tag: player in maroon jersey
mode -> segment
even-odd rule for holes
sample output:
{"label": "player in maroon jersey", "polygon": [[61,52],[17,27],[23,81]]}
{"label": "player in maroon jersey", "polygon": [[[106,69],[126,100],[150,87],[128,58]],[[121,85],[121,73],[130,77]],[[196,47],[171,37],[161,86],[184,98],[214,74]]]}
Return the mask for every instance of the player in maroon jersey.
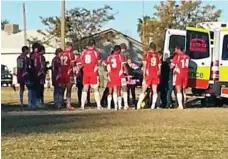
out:
{"label": "player in maroon jersey", "polygon": [[41,58],[40,56],[41,60],[40,58],[41,62],[41,69],[40,67],[42,74],[40,77],[39,75],[40,81],[39,85],[40,84],[38,95],[38,99],[40,100],[40,104],[43,108],[44,106],[44,87],[46,76],[46,60],[44,55],[45,53],[45,48],[43,45],[40,47],[40,51],[39,51]]}
{"label": "player in maroon jersey", "polygon": [[60,65],[61,63],[60,72],[60,79],[59,77],[61,87],[64,89],[66,88],[67,93],[66,94],[67,104],[66,106],[67,110],[74,110],[75,108],[71,106],[71,95],[72,87],[74,83],[74,78],[73,69],[75,62],[75,57],[73,53],[72,46],[72,44],[68,42],[67,41],[65,50],[61,53],[60,54]]}
{"label": "player in maroon jersey", "polygon": [[[188,81],[188,74],[189,60],[190,60],[189,56],[184,53],[186,52],[183,52],[183,48],[179,47],[181,46],[176,46],[175,51],[176,54],[171,62],[171,66],[172,70],[174,67],[173,74],[173,85],[175,85],[177,94],[177,98],[179,107],[177,108],[182,109],[183,109],[183,104],[186,100],[186,89]],[[181,98],[184,97],[184,99]]]}
{"label": "player in maroon jersey", "polygon": [[52,66],[52,84],[54,88],[53,99],[54,99],[54,103],[57,108],[61,108],[63,103],[63,89],[64,88],[60,87],[60,80],[59,82],[60,74],[60,66],[61,68],[60,54],[64,51],[60,48],[57,48],[55,54],[56,56],[53,58],[51,66]]}
{"label": "player in maroon jersey", "polygon": [[86,98],[87,100],[87,93],[90,85],[94,90],[94,92],[95,100],[97,104],[97,108],[100,109],[102,108],[100,102],[100,96],[98,90],[98,64],[100,61],[100,53],[96,50],[95,46],[95,42],[92,38],[92,40],[89,40],[88,47],[81,53],[80,58],[83,68],[83,90],[81,100],[81,108],[84,109]]}
{"label": "player in maroon jersey", "polygon": [[161,62],[160,57],[156,51],[156,46],[154,43],[150,43],[149,50],[144,56],[143,61],[143,77],[144,81],[142,85],[142,91],[139,97],[139,99],[137,105],[137,109],[140,109],[141,102],[142,102],[145,96],[145,93],[148,86],[151,86],[153,94],[151,109],[154,109],[157,99],[158,96],[157,91],[158,84],[160,83]]}
{"label": "player in maroon jersey", "polygon": [[23,46],[22,49],[22,53],[17,59],[17,80],[20,85],[20,95],[19,93],[20,103],[22,107],[23,105],[23,97],[25,86],[25,85],[29,84],[29,71],[28,73],[29,65],[29,58],[26,56],[28,55],[30,51],[29,52],[29,47],[25,46]]}
{"label": "player in maroon jersey", "polygon": [[121,79],[124,78],[123,71],[123,65],[125,61],[124,56],[120,55],[121,49],[122,48],[118,45],[115,45],[113,51],[111,54],[107,59],[105,63],[107,65],[108,75],[108,80],[109,94],[107,98],[108,104],[108,109],[111,109],[111,105],[112,95],[113,93],[113,98],[115,110],[117,110],[119,104],[119,109],[121,109],[122,98],[121,97],[121,85],[122,87]]}

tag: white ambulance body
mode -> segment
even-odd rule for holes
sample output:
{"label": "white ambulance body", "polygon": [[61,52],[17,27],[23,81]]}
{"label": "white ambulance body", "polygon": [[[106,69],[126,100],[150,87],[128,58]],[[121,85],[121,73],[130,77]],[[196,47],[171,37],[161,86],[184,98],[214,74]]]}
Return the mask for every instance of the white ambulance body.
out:
{"label": "white ambulance body", "polygon": [[[176,43],[183,45],[183,41],[185,44],[184,48],[186,52],[191,58],[189,69],[189,81],[188,86],[192,88],[193,95],[198,95],[204,98],[202,103],[205,103],[206,97],[215,99],[222,98],[228,98],[228,23],[210,22],[206,22],[204,23],[200,23],[195,27],[187,27],[186,31],[180,30],[169,29],[166,31],[164,48],[163,60],[171,56],[174,49]],[[181,39],[173,41],[172,37],[178,37]]]}

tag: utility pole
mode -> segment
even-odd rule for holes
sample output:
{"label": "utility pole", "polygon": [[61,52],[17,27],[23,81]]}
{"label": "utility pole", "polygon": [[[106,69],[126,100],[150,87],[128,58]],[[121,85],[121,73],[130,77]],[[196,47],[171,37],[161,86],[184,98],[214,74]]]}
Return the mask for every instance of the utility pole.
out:
{"label": "utility pole", "polygon": [[62,0],[61,3],[61,48],[64,49],[65,47],[65,0]]}
{"label": "utility pole", "polygon": [[142,1],[143,5],[142,3],[143,7],[142,5],[143,12],[142,19],[143,23],[142,32],[142,37],[143,49],[143,53],[145,53],[145,32],[144,34],[145,30],[144,32],[145,28],[144,15],[144,0]]}
{"label": "utility pole", "polygon": [[23,19],[24,33],[24,45],[27,46],[27,38],[26,25],[26,13],[25,6],[25,2],[23,2]]}

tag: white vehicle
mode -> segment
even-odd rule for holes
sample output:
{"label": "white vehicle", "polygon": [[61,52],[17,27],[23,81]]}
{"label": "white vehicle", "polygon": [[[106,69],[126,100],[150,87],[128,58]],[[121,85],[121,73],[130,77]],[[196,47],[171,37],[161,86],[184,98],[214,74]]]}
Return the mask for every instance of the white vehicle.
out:
{"label": "white vehicle", "polygon": [[[195,27],[187,27],[186,31],[180,30],[168,29],[166,32],[164,48],[164,54],[163,59],[164,61],[171,56],[176,43],[183,44],[183,40],[185,43],[184,47],[186,52],[191,58],[189,69],[189,81],[188,86],[192,88],[192,94],[200,96],[204,98],[201,101],[202,105],[206,106],[209,103],[216,105],[216,104],[220,104],[221,98],[224,102],[224,98],[228,98],[228,23],[212,22],[203,22],[205,23],[200,23]],[[179,40],[173,40],[172,37],[179,37]]]}

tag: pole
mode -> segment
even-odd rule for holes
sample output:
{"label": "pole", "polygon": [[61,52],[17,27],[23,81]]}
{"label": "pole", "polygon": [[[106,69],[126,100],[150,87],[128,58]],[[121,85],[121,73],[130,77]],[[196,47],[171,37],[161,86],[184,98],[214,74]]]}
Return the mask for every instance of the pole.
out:
{"label": "pole", "polygon": [[143,8],[143,13],[142,17],[143,25],[142,30],[143,28],[142,33],[142,37],[143,49],[143,53],[145,53],[145,32],[144,34],[145,30],[144,32],[145,28],[144,15],[144,0],[141,2],[143,3],[142,10]]}
{"label": "pole", "polygon": [[62,0],[61,3],[61,48],[64,49],[65,47],[65,0]]}
{"label": "pole", "polygon": [[23,4],[23,20],[24,34],[24,45],[27,46],[27,38],[26,25],[26,16],[25,5],[25,1]]}

